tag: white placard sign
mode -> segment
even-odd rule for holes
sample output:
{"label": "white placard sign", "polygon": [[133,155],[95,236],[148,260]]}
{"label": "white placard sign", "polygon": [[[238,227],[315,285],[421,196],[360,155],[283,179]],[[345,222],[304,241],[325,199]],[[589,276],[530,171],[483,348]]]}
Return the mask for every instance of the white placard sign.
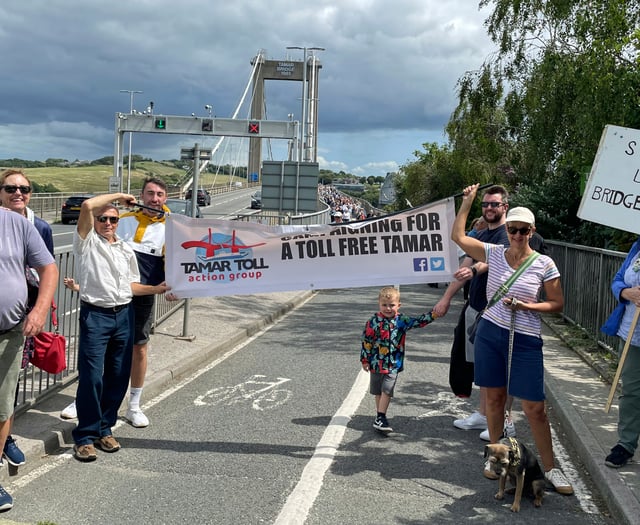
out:
{"label": "white placard sign", "polygon": [[640,234],[640,130],[609,125],[604,129],[583,197],[577,214],[579,218],[634,233]]}

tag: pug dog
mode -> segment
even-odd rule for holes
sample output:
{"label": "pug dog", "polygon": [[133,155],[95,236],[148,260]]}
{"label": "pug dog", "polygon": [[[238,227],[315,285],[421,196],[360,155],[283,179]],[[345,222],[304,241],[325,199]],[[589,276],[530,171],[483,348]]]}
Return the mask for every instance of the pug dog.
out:
{"label": "pug dog", "polygon": [[534,497],[534,506],[540,508],[546,484],[543,472],[534,454],[522,443],[513,438],[501,438],[498,443],[485,445],[484,458],[488,458],[492,469],[499,477],[499,489],[494,498],[500,500],[504,499],[506,481],[507,477],[515,487],[514,501],[511,507],[511,512],[519,512],[521,498],[523,494]]}

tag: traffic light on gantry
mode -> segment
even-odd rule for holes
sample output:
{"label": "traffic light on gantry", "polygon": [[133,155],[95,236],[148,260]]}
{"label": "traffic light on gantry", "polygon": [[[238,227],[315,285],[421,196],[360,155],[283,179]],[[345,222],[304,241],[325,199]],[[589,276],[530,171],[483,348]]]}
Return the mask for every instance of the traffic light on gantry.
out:
{"label": "traffic light on gantry", "polygon": [[162,117],[156,117],[154,122],[155,126],[154,124],[155,129],[161,130],[165,130],[166,128],[166,118]]}
{"label": "traffic light on gantry", "polygon": [[213,120],[211,119],[203,119],[202,121],[202,125],[201,130],[203,131],[212,132],[213,130]]}

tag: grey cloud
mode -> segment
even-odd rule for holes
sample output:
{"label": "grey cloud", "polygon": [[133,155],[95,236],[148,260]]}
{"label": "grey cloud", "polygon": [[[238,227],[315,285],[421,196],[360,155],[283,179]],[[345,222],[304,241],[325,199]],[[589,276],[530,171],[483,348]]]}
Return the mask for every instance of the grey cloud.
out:
{"label": "grey cloud", "polygon": [[[213,104],[217,116],[231,116],[250,76],[251,60],[262,47],[270,58],[302,59],[302,51],[286,51],[288,45],[325,47],[318,55],[323,65],[320,75],[320,134],[327,134],[325,145],[330,145],[332,136],[350,136],[350,141],[359,141],[375,130],[424,130],[426,134],[440,133],[455,105],[455,82],[466,70],[480,67],[490,50],[476,2],[428,0],[318,1],[309,4],[290,0],[217,2],[153,0],[111,1],[81,0],[5,0],[0,6],[4,29],[0,30],[4,81],[0,85],[0,138],[28,126],[53,149],[84,148],[73,155],[47,155],[79,158],[112,154],[114,113],[129,110],[129,98],[121,89],[143,90],[134,100],[136,109],[143,110],[152,99],[159,113],[182,115],[203,112],[203,104]],[[268,118],[284,120],[289,113],[300,114],[300,86],[296,83],[269,83],[267,90]],[[339,158],[331,149],[322,153],[327,162],[347,166],[353,170],[368,163],[404,162],[416,146],[409,144],[391,158],[374,158],[376,152],[359,146],[360,157],[341,150]],[[173,149],[147,136],[135,142],[153,152]],[[14,141],[1,142],[0,157],[16,157]],[[40,158],[41,148],[33,146],[33,155],[28,155],[28,146],[18,141],[26,157]]]}

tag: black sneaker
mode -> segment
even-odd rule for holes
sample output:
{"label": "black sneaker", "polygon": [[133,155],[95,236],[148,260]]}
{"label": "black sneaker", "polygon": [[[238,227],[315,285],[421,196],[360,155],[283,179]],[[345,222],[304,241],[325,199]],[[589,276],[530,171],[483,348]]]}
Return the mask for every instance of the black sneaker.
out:
{"label": "black sneaker", "polygon": [[605,465],[614,468],[620,468],[627,464],[627,463],[633,456],[633,454],[629,452],[622,446],[618,444],[613,448],[611,449],[611,453],[606,457],[605,461]]}
{"label": "black sneaker", "polygon": [[1,485],[0,487],[0,511],[5,511],[11,509],[13,506],[13,499],[6,491]]}
{"label": "black sneaker", "polygon": [[389,433],[393,431],[393,430],[390,426],[386,418],[387,417],[377,417],[373,424],[373,427],[378,430],[384,433]]}

